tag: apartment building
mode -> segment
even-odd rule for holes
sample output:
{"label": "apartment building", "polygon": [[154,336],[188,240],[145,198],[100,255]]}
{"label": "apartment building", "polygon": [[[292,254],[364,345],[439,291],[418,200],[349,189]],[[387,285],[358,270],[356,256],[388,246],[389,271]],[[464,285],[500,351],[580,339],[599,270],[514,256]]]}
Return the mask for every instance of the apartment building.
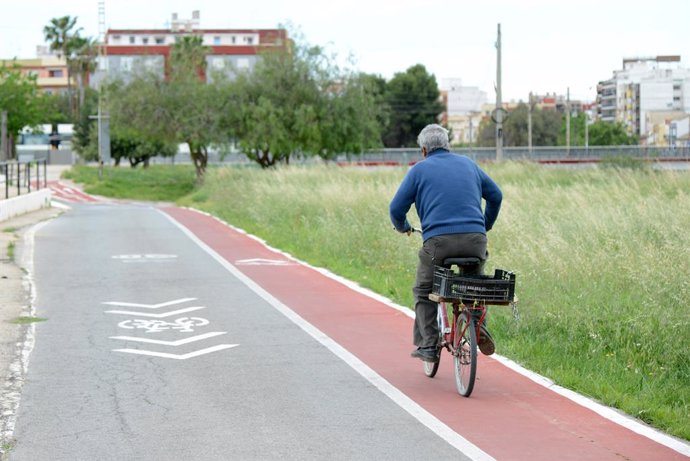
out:
{"label": "apartment building", "polygon": [[462,85],[462,80],[457,78],[449,78],[440,80],[440,87],[441,97],[446,107],[446,111],[441,115],[442,123],[446,124],[451,129],[453,138],[451,142],[455,144],[462,144],[471,145],[475,142],[478,135],[478,129],[482,105],[486,104],[488,95],[477,87]]}
{"label": "apartment building", "polygon": [[35,76],[38,87],[42,91],[51,94],[63,93],[68,91],[68,86],[67,65],[64,57],[59,58],[53,55],[43,55],[36,58],[26,59],[0,60],[0,66],[9,67],[17,66],[22,74],[26,75]]}
{"label": "apartment building", "polygon": [[172,46],[186,36],[201,36],[204,45],[209,47],[211,51],[206,57],[207,66],[206,73],[207,80],[212,80],[214,73],[219,72],[231,76],[238,71],[251,70],[255,64],[262,49],[276,47],[286,47],[288,43],[287,30],[281,29],[200,29],[200,11],[193,11],[191,19],[182,19],[174,12],[169,28],[161,29],[108,29],[105,39],[104,57],[99,59],[98,68],[91,79],[91,84],[96,87],[105,76],[126,80],[139,70],[146,70],[165,75]]}
{"label": "apartment building", "polygon": [[614,71],[612,79],[599,82],[597,89],[597,118],[602,121],[623,123],[629,134],[639,136],[644,144],[651,135],[651,128],[648,124],[650,114],[656,112],[673,112],[690,113],[690,69],[681,68],[679,55],[665,56],[628,58],[623,60],[623,69]]}

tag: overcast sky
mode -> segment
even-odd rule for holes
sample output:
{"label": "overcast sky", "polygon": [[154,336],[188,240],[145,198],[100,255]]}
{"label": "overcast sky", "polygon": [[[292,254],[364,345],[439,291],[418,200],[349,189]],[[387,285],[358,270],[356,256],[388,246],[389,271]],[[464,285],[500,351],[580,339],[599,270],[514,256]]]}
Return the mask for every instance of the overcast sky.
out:
{"label": "overcast sky", "polygon": [[[175,11],[182,18],[190,18],[193,10],[200,10],[202,28],[272,28],[288,23],[300,30],[307,43],[325,46],[343,58],[351,54],[360,70],[388,78],[420,62],[439,80],[446,78],[461,78],[463,85],[478,87],[486,91],[490,101],[495,100],[497,23],[501,23],[503,64],[503,100],[526,99],[529,92],[565,94],[568,87],[573,99],[594,100],[597,82],[611,77],[614,70],[620,68],[624,57],[680,54],[683,67],[690,67],[690,0],[384,0],[313,1],[297,0],[248,0],[244,1],[214,0],[106,0],[106,25],[110,28],[165,28]],[[65,15],[76,16],[85,36],[98,35],[98,0],[0,0],[0,58],[35,58],[35,47],[44,43],[42,30],[51,18]]]}

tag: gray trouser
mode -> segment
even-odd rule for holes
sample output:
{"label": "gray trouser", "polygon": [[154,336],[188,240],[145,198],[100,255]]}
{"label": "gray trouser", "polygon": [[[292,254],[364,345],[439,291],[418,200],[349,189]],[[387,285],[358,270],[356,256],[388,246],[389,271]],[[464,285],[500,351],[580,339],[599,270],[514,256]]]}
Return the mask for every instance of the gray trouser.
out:
{"label": "gray trouser", "polygon": [[415,310],[416,316],[413,331],[413,343],[419,347],[427,347],[436,346],[438,341],[437,310],[437,304],[427,298],[432,289],[434,265],[442,265],[444,258],[455,257],[479,257],[482,261],[482,266],[487,257],[487,238],[485,234],[479,233],[465,233],[463,234],[452,234],[433,237],[426,240],[419,252],[419,263],[417,269],[415,285],[413,291],[415,298]]}

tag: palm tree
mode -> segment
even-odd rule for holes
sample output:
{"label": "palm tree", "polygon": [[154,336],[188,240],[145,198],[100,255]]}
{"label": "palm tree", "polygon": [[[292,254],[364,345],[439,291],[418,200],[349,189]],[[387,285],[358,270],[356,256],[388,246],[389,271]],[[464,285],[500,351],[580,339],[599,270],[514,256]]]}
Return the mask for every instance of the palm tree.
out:
{"label": "palm tree", "polygon": [[179,77],[188,76],[196,74],[202,81],[205,77],[206,63],[206,56],[210,53],[211,48],[203,45],[203,38],[200,36],[183,36],[172,48],[170,56],[170,65],[173,77]]}
{"label": "palm tree", "polygon": [[70,72],[74,72],[76,76],[79,94],[78,104],[77,107],[79,112],[84,104],[86,86],[88,83],[88,76],[96,70],[96,59],[98,55],[98,46],[94,38],[75,36],[71,38],[72,56],[70,59]]}
{"label": "palm tree", "polygon": [[[51,19],[49,25],[45,26],[43,31],[45,39],[50,45],[51,50],[57,52],[58,57],[64,56],[67,62],[67,73],[68,95],[69,100],[72,101],[72,94],[70,72],[72,54],[75,44],[74,38],[79,36],[80,29],[74,30],[77,21],[77,17],[65,16]],[[70,102],[70,112],[72,109],[72,105]]]}

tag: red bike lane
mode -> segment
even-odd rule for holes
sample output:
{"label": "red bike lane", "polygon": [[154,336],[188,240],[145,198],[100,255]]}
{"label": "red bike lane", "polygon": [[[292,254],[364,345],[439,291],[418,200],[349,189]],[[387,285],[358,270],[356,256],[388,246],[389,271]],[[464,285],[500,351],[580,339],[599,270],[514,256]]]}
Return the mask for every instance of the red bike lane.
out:
{"label": "red bike lane", "polygon": [[672,440],[674,449],[622,426],[509,368],[496,360],[481,355],[474,392],[470,398],[461,397],[456,392],[451,356],[444,352],[437,377],[430,379],[423,375],[420,361],[410,358],[412,317],[383,301],[354,288],[314,268],[298,263],[282,253],[271,249],[258,240],[232,228],[212,217],[194,210],[177,208],[162,208],[164,212],[226,261],[286,306],[352,354],[445,425],[497,460],[687,460],[690,449],[686,443]]}

